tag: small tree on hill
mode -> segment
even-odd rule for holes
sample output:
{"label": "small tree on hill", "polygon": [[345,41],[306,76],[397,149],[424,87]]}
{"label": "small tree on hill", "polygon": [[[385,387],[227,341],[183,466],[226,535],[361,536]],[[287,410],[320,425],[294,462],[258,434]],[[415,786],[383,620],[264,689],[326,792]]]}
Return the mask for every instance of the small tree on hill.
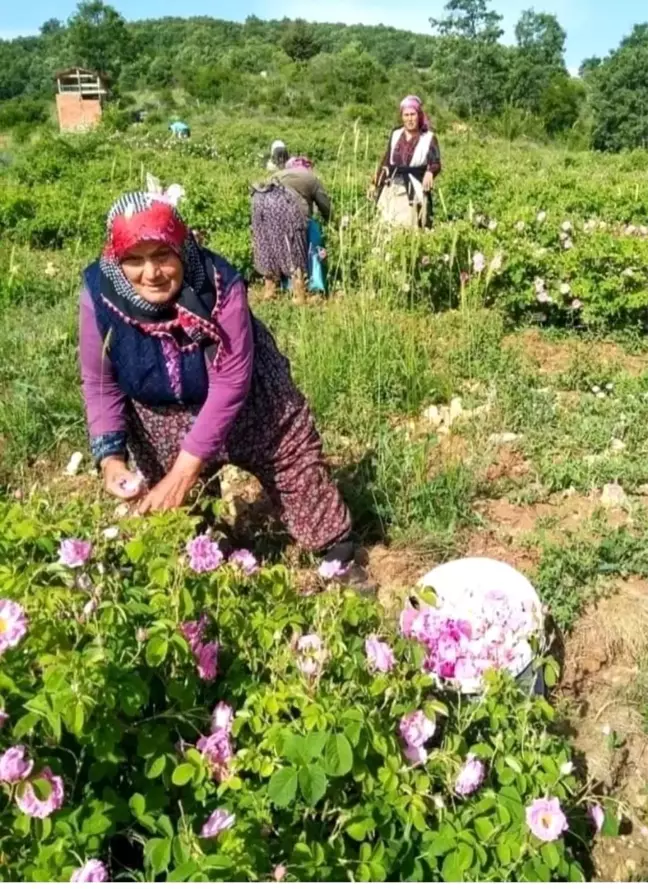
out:
{"label": "small tree on hill", "polygon": [[281,46],[288,56],[294,61],[307,61],[319,53],[321,48],[321,43],[317,38],[312,27],[302,20],[297,20],[289,26],[281,41]]}
{"label": "small tree on hill", "polygon": [[440,64],[448,73],[450,79],[451,103],[469,115],[499,112],[505,100],[505,87],[507,75],[507,62],[506,49],[497,42],[503,33],[501,26],[502,16],[489,8],[491,0],[449,0],[445,7],[447,17],[440,19],[430,18],[430,23],[439,35],[446,38],[440,50]]}
{"label": "small tree on hill", "polygon": [[80,64],[103,73],[117,77],[123,63],[131,59],[133,44],[125,20],[115,9],[99,0],[85,0],[79,4],[76,14],[69,19],[67,36],[68,42],[68,53],[72,63]]}
{"label": "small tree on hill", "polygon": [[[555,104],[559,93],[564,100],[569,95],[576,95],[569,87],[563,88],[568,76],[564,63],[564,53],[566,34],[554,15],[536,12],[531,9],[523,12],[515,28],[517,46],[511,67],[509,91],[512,103],[516,106],[537,115],[542,114],[542,105]],[[554,99],[544,96],[550,90]]]}

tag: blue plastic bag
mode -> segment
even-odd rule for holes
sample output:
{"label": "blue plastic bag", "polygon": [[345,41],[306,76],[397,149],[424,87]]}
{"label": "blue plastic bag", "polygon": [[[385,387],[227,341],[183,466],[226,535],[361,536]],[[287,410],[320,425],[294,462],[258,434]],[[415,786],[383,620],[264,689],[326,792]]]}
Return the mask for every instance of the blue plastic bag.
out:
{"label": "blue plastic bag", "polygon": [[[327,293],[325,260],[321,258],[320,252],[323,248],[323,235],[321,226],[315,219],[309,218],[307,227],[308,267],[308,290],[313,293]],[[283,277],[281,281],[281,288],[288,291],[292,291],[292,279]]]}
{"label": "blue plastic bag", "polygon": [[308,224],[308,256],[309,290],[312,292],[317,292],[326,293],[326,278],[325,261],[320,257],[320,252],[323,248],[323,238],[321,226],[315,219],[310,218]]}

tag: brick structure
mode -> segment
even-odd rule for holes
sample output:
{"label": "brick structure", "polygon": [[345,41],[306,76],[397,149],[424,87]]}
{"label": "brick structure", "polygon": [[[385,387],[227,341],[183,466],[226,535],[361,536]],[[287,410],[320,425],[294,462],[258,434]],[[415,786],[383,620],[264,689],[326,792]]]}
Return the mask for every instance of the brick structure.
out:
{"label": "brick structure", "polygon": [[106,91],[104,82],[101,76],[95,72],[79,68],[74,68],[60,72],[56,75],[57,83],[57,91],[56,100],[59,126],[61,131],[80,131],[90,129],[98,123],[102,114],[102,104]]}

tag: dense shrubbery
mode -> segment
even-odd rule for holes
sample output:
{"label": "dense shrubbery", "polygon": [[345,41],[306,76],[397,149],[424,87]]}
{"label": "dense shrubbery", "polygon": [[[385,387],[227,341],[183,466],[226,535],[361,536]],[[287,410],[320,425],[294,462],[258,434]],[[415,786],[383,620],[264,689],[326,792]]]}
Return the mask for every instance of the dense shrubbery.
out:
{"label": "dense shrubbery", "polygon": [[392,28],[314,24],[288,20],[264,22],[252,16],[243,24],[211,19],[167,19],[128,24],[114,9],[99,0],[84,0],[65,26],[53,19],[43,25],[40,36],[0,42],[0,99],[51,96],[53,72],[78,63],[108,74],[114,100],[145,92],[172,97],[172,90],[181,91],[186,102],[182,112],[191,114],[204,103],[264,112],[328,118],[341,112],[347,118],[361,107],[363,119],[390,112],[404,94],[415,92],[426,97],[428,109],[436,114],[446,107],[462,117],[496,119],[514,110],[528,135],[537,130],[545,137],[577,131],[584,140],[589,136],[585,87],[569,76],[564,62],[565,33],[554,16],[526,10],[517,26],[515,47],[502,45],[501,17],[489,9],[489,0],[467,0],[447,4],[448,16],[435,24],[437,35],[414,34]]}
{"label": "dense shrubbery", "polygon": [[[0,232],[6,245],[73,252],[72,262],[59,263],[66,285],[57,273],[44,286],[68,293],[81,265],[100,250],[107,206],[122,190],[139,187],[147,171],[184,185],[188,194],[182,211],[193,227],[206,233],[209,243],[249,275],[253,275],[249,223],[249,184],[265,175],[261,166],[271,137],[281,132],[296,150],[311,155],[334,200],[336,215],[328,231],[333,287],[379,293],[382,300],[444,309],[467,303],[499,306],[514,320],[528,319],[563,325],[583,324],[605,328],[645,325],[648,302],[648,230],[644,223],[648,209],[648,195],[637,179],[636,171],[646,159],[641,151],[611,159],[584,153],[507,147],[496,140],[450,135],[442,140],[445,170],[437,185],[435,231],[418,234],[381,232],[364,190],[383,146],[384,132],[377,127],[337,129],[276,124],[265,129],[252,122],[216,125],[208,136],[181,142],[141,129],[113,135],[100,132],[78,139],[47,137],[23,152],[4,173],[0,204]],[[0,286],[0,304],[35,288],[43,267],[14,253],[10,272]],[[5,246],[3,266],[11,251]]]}
{"label": "dense shrubbery", "polygon": [[0,130],[5,130],[24,125],[36,125],[47,121],[49,110],[47,103],[42,100],[24,99],[14,99],[0,104]]}
{"label": "dense shrubbery", "polygon": [[[112,877],[183,880],[288,878],[303,880],[413,880],[583,879],[594,826],[586,816],[586,797],[571,767],[569,745],[552,733],[553,708],[541,698],[530,698],[503,677],[493,677],[486,695],[467,701],[440,689],[422,672],[419,646],[400,637],[377,604],[337,589],[310,596],[298,595],[281,566],[249,574],[232,563],[222,565],[213,544],[184,555],[195,523],[183,516],[130,521],[119,529],[106,529],[99,508],[72,506],[54,517],[44,501],[24,505],[0,505],[0,787],[5,799],[0,817],[0,874],[4,880],[64,880],[89,859],[105,862]],[[393,648],[393,658],[375,645],[369,660],[365,641],[374,634]],[[403,736],[419,746],[418,765],[404,756]],[[545,797],[553,800],[554,813],[544,825],[539,816]],[[94,547],[64,542],[78,535]],[[614,832],[616,823],[610,811],[604,830]],[[402,718],[420,709],[413,723]]]}

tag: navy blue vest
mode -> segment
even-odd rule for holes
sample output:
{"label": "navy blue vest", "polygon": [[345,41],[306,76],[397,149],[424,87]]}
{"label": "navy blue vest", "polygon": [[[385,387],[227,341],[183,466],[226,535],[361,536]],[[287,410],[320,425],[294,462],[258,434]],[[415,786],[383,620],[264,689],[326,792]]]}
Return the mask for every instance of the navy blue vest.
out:
{"label": "navy blue vest", "polygon": [[[208,392],[208,380],[205,350],[208,344],[189,351],[179,351],[180,365],[181,397],[176,395],[171,384],[160,338],[146,334],[136,326],[126,321],[101,298],[101,274],[99,263],[95,262],[84,270],[84,279],[93,303],[98,328],[113,367],[116,380],[121,390],[130,398],[150,406],[178,404],[201,406],[205,402]],[[219,256],[206,251],[208,258],[207,273],[213,275],[214,269],[219,273],[223,294],[239,275],[233,267]]]}

